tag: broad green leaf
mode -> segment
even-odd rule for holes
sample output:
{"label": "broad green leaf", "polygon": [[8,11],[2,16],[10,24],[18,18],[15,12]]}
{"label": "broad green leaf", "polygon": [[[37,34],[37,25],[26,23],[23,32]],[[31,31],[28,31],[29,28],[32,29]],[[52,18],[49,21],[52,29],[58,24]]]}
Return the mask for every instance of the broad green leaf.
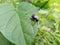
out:
{"label": "broad green leaf", "polygon": [[32,14],[34,14],[38,11],[36,7],[31,4],[24,2],[23,2],[19,4],[16,12],[13,7],[13,6],[9,4],[5,4],[1,6],[0,7],[0,30],[2,33],[8,40],[17,45],[32,45],[32,43],[36,34],[36,32],[35,34],[36,30],[34,30],[33,26],[31,24],[31,19],[30,19]]}

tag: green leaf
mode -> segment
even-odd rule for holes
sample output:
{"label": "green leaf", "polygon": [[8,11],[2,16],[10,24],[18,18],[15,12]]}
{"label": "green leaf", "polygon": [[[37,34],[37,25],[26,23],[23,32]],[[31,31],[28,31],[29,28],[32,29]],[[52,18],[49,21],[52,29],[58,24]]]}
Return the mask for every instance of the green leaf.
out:
{"label": "green leaf", "polygon": [[35,31],[37,30],[34,30],[33,26],[31,24],[31,20],[30,19],[32,14],[34,14],[38,11],[36,7],[31,4],[24,2],[23,2],[19,4],[16,12],[13,7],[13,6],[9,4],[5,4],[2,6],[0,6],[0,30],[2,33],[8,40],[17,45],[32,45],[32,43],[36,34]]}

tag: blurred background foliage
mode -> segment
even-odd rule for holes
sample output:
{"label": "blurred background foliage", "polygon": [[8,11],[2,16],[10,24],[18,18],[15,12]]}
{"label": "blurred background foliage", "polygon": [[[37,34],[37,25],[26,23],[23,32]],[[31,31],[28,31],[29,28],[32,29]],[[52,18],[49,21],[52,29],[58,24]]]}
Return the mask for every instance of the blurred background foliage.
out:
{"label": "blurred background foliage", "polygon": [[[0,0],[0,6],[1,4],[10,3],[11,1],[14,2],[15,9],[16,7],[19,3],[20,2],[25,1],[23,2],[28,2],[34,5],[39,8],[38,14],[39,20],[37,27],[38,25],[38,31],[34,41],[34,45],[60,45],[60,0]],[[15,4],[16,4],[16,5],[15,6]]]}

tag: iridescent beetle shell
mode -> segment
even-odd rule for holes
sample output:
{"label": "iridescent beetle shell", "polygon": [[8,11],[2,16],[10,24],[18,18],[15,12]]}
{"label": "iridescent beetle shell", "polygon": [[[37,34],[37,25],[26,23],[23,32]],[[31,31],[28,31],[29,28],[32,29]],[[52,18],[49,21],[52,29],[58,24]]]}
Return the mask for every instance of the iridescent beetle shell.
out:
{"label": "iridescent beetle shell", "polygon": [[38,16],[34,14],[33,14],[31,19],[36,22],[38,22]]}

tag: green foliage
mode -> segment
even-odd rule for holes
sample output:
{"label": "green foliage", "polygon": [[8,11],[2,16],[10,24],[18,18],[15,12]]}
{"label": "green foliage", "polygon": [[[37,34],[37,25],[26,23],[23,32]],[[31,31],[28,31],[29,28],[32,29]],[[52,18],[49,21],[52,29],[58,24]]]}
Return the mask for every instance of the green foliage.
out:
{"label": "green foliage", "polygon": [[[0,36],[0,45],[60,45],[60,0],[56,1],[58,0],[0,0],[0,33],[1,31]],[[36,22],[32,21],[31,18],[32,14],[34,14],[38,16],[38,20],[40,21]]]}
{"label": "green foliage", "polygon": [[48,0],[34,0],[33,3],[36,7],[43,8],[45,9],[49,7],[48,2],[50,1]]}
{"label": "green foliage", "polygon": [[[39,18],[39,25],[40,25],[38,29],[38,32],[35,39],[35,45],[60,45],[60,12],[59,14],[60,11],[57,11],[60,9],[56,7],[50,6],[54,4],[54,6],[56,5],[55,2],[57,1],[52,1],[52,2],[51,4],[51,0],[50,0],[49,4],[50,8],[48,9],[40,9],[38,14]],[[57,6],[58,6],[58,5],[57,4]],[[57,10],[56,11],[56,9],[57,9]]]}

